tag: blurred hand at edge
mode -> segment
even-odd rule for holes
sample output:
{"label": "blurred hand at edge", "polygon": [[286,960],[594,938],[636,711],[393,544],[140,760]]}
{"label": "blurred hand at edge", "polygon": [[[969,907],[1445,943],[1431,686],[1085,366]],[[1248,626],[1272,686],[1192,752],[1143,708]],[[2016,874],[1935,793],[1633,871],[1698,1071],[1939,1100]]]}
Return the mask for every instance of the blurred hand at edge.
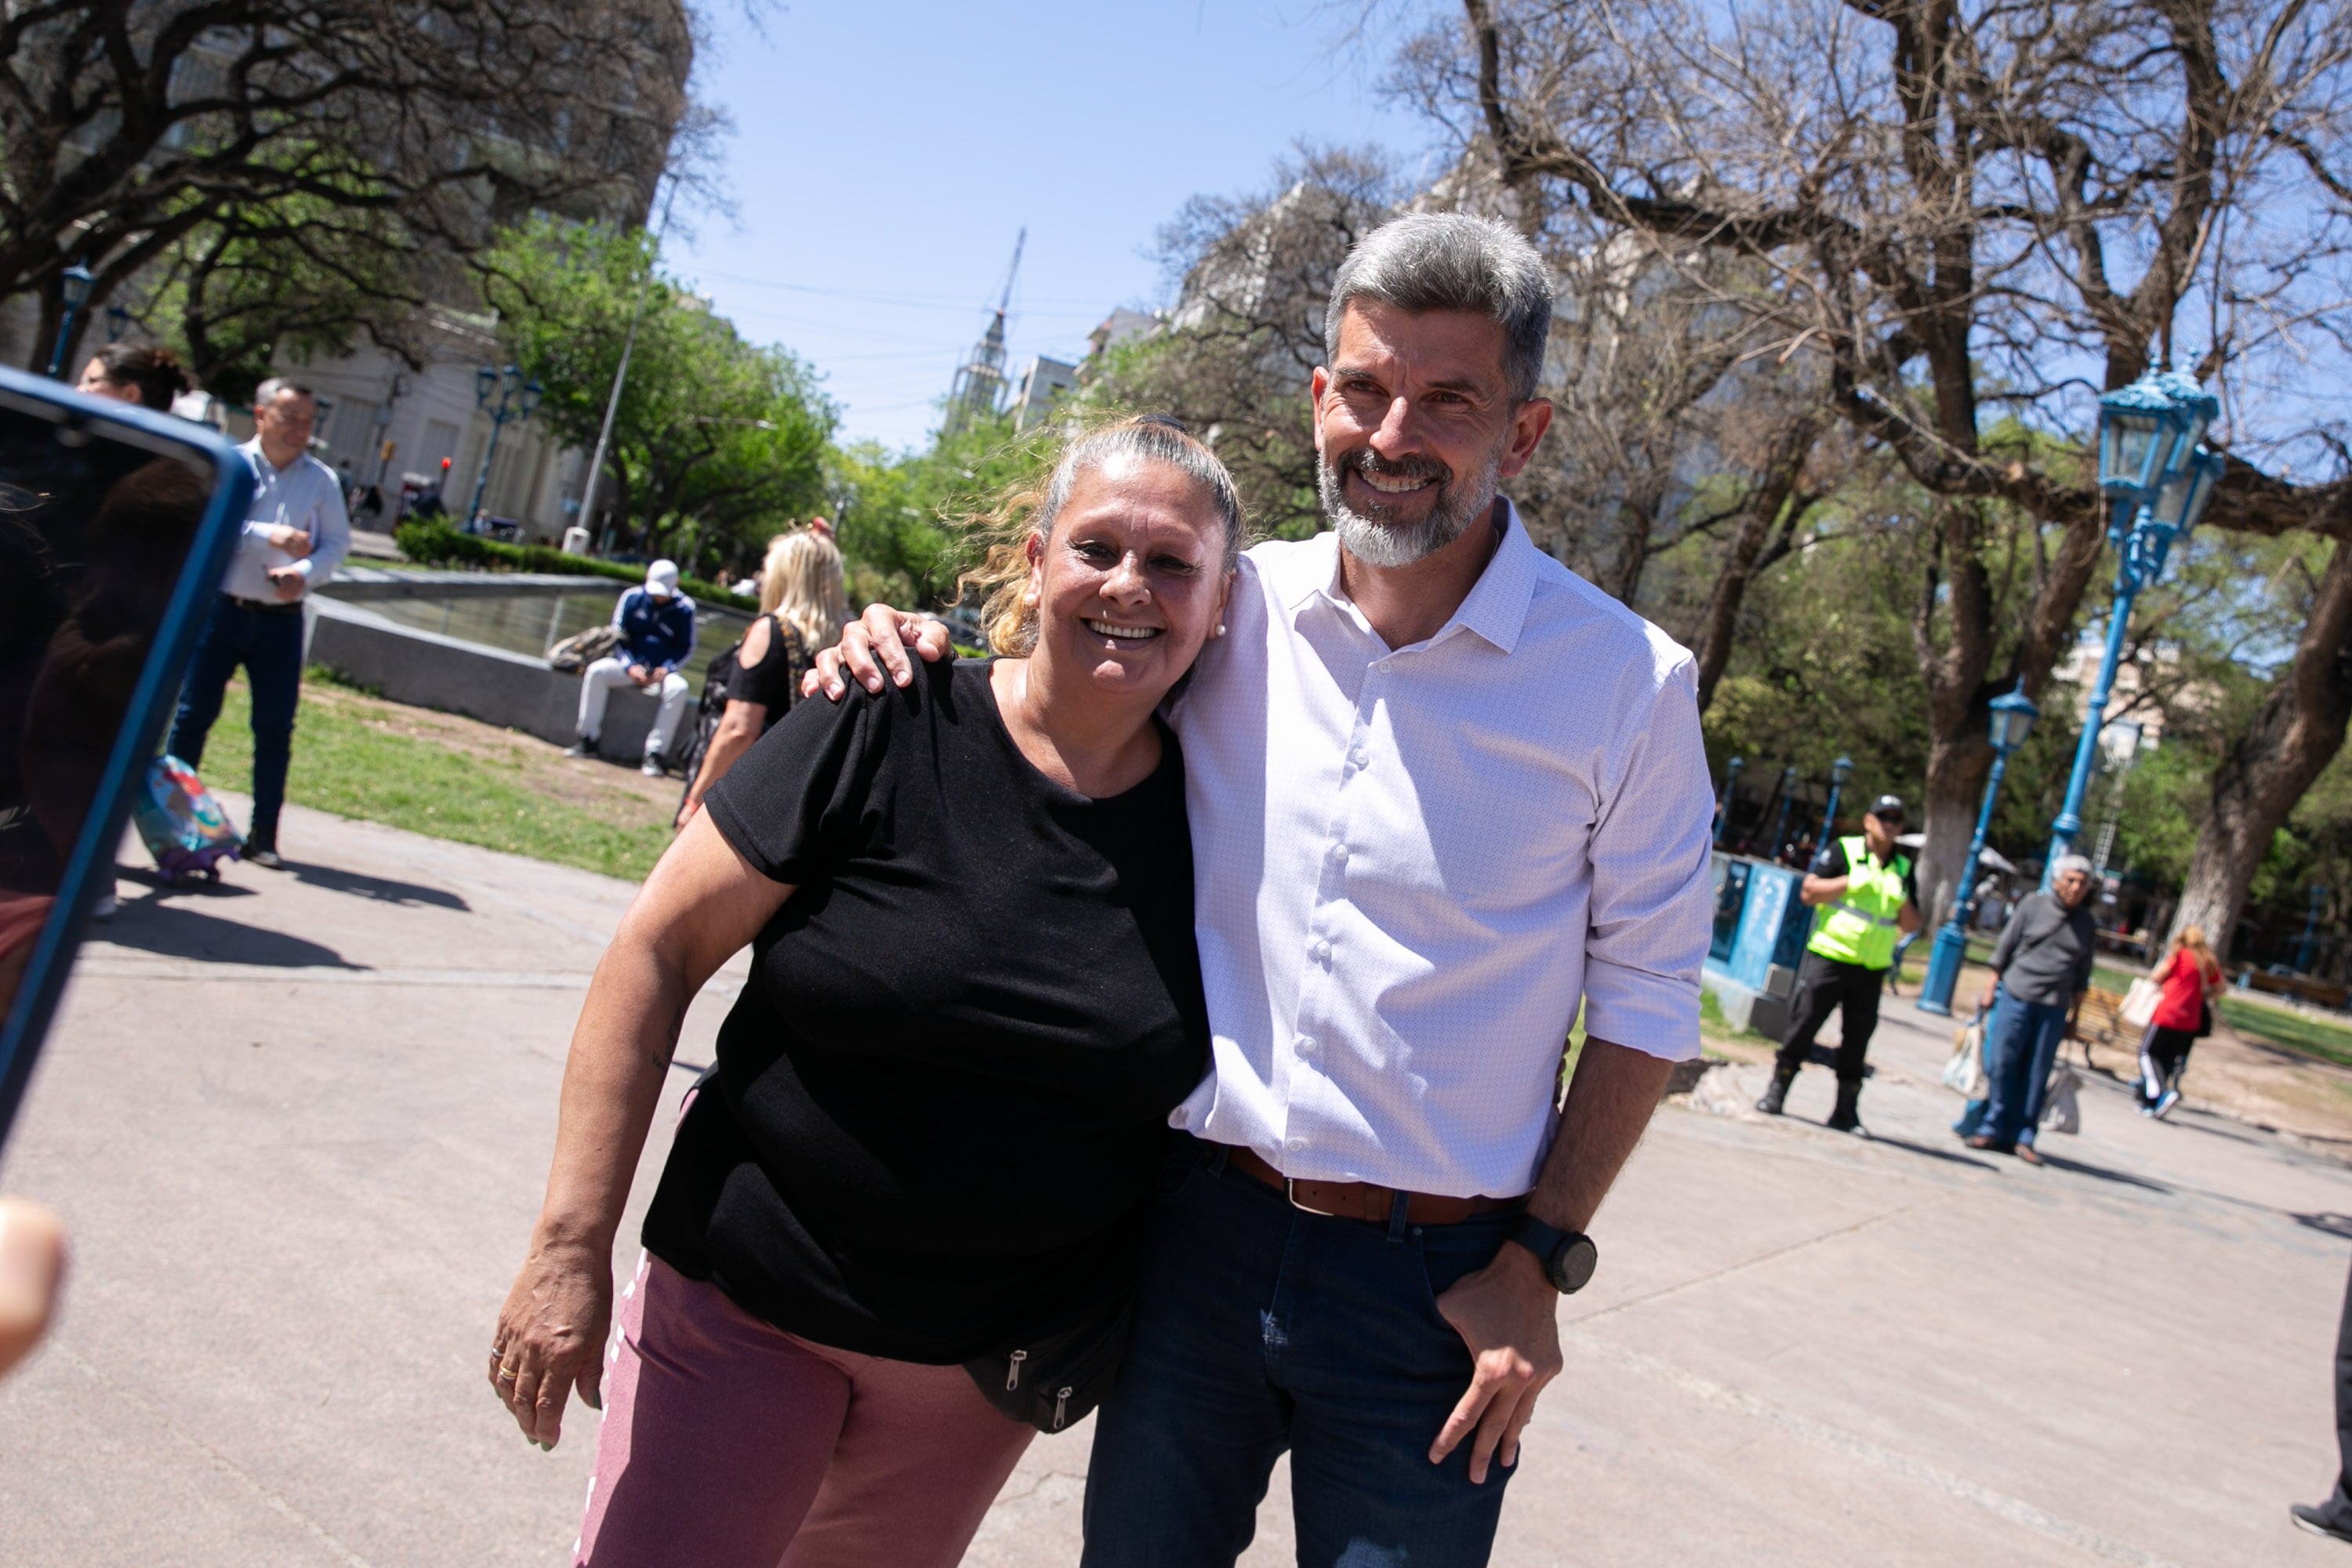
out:
{"label": "blurred hand at edge", "polygon": [[5,1375],[29,1353],[47,1327],[61,1292],[66,1263],[65,1236],[61,1221],[52,1211],[22,1200],[0,1197],[0,1375]]}

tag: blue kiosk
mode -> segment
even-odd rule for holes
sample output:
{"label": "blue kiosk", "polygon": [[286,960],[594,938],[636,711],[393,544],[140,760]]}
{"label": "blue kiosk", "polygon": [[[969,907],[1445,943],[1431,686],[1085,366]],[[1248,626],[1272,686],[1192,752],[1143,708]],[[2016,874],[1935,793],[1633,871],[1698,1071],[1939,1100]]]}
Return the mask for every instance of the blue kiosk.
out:
{"label": "blue kiosk", "polygon": [[1765,859],[1717,851],[1713,858],[1715,915],[1713,936],[1703,974],[1703,984],[1715,994],[1727,1023],[1776,1038],[1785,1032],[1798,965],[1811,928],[1813,912],[1797,896],[1804,873]]}

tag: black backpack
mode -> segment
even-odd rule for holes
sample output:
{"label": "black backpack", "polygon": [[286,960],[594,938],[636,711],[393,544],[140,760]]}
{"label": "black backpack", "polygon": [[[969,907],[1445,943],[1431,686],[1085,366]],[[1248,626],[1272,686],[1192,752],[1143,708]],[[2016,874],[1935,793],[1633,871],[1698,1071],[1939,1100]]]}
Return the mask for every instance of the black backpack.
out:
{"label": "black backpack", "polygon": [[[740,638],[712,658],[709,664],[694,724],[681,739],[682,746],[664,759],[668,767],[683,770],[688,792],[725,710],[730,689],[740,684],[741,670],[739,658],[744,639]],[[798,632],[772,614],[764,617],[772,624],[772,634],[783,639],[780,653],[795,677],[787,686],[786,710],[799,700],[797,672],[808,667],[809,659]],[[785,710],[772,710],[766,723],[771,729]]]}

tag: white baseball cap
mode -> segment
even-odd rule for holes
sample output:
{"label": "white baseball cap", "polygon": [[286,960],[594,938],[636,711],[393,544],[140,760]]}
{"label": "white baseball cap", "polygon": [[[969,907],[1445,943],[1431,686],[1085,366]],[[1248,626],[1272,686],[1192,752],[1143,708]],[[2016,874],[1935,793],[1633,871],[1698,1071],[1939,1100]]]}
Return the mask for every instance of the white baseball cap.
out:
{"label": "white baseball cap", "polygon": [[645,586],[647,591],[656,596],[666,598],[675,596],[677,593],[679,572],[675,563],[665,558],[651,563],[647,569]]}

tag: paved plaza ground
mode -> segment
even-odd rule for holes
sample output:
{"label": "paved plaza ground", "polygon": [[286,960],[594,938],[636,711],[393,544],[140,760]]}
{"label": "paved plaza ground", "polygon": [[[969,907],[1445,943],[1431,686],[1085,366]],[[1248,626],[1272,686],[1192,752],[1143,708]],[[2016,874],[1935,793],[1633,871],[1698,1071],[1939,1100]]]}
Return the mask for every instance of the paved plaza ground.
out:
{"label": "paved plaza ground", "polygon": [[[564,1046],[589,973],[631,890],[613,879],[292,808],[283,830],[289,872],[233,868],[218,892],[168,895],[126,878],[122,910],[89,946],[0,1176],[0,1185],[63,1209],[77,1249],[68,1310],[51,1342],[0,1392],[0,1561],[11,1564],[546,1564],[564,1560],[585,1486],[594,1418],[580,1410],[552,1456],[526,1447],[482,1384],[489,1331],[538,1205]],[[2334,1468],[2329,1365],[2352,1232],[2352,1172],[2322,1150],[2200,1112],[2152,1125],[2104,1078],[2088,1086],[2080,1135],[2051,1138],[2048,1169],[1966,1152],[1945,1132],[1958,1102],[1935,1084],[1948,1029],[1891,1005],[1864,1105],[1875,1142],[1828,1134],[1829,1075],[1809,1070],[1781,1122],[1669,1104],[1598,1223],[1601,1273],[1561,1310],[1568,1370],[1542,1403],[1495,1553],[1497,1564],[2347,1564],[2352,1549],[2294,1531],[2284,1506],[2323,1496]],[[1087,1443],[1085,1430],[1034,1445],[970,1554],[992,1568],[1074,1563]],[[721,975],[690,1015],[670,1103],[701,1062],[738,976]],[[1248,1563],[1289,1562],[1286,1507],[1279,1471]],[[1713,1100],[1753,1099],[1762,1069],[1743,1067]],[[641,1202],[663,1152],[658,1134],[638,1186]]]}

